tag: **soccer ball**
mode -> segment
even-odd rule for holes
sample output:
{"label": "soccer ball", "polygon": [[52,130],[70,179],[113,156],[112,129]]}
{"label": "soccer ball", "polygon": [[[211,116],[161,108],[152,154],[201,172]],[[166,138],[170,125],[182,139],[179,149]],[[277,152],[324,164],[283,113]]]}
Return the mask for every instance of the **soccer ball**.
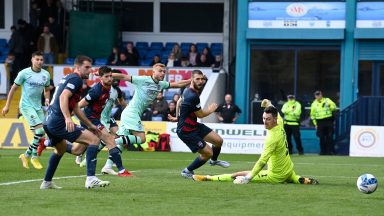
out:
{"label": "soccer ball", "polygon": [[357,180],[357,187],[360,192],[368,194],[375,192],[375,191],[377,188],[378,184],[377,180],[374,175],[368,174],[364,174],[360,176],[359,176]]}

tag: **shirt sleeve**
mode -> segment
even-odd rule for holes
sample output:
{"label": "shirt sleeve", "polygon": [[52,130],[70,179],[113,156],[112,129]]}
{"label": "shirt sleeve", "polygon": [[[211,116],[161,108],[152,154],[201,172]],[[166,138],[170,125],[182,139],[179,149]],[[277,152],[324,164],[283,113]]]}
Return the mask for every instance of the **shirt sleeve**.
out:
{"label": "shirt sleeve", "polygon": [[259,159],[254,166],[250,173],[252,178],[259,173],[266,164],[269,159],[276,148],[276,146],[278,142],[277,138],[270,136],[265,140],[265,146],[264,150]]}
{"label": "shirt sleeve", "polygon": [[45,84],[45,87],[49,87],[51,85],[51,81],[52,81],[52,86],[53,84],[53,80],[51,80],[50,75],[48,71],[47,73],[47,80]]}
{"label": "shirt sleeve", "polygon": [[69,80],[68,81],[64,89],[66,89],[72,92],[73,93],[80,92],[78,91],[82,88],[83,82],[83,80],[81,78],[77,77],[75,78],[73,78]]}
{"label": "shirt sleeve", "polygon": [[25,81],[25,74],[22,70],[22,72],[18,73],[17,77],[15,78],[14,83],[19,86],[23,85],[23,84]]}
{"label": "shirt sleeve", "polygon": [[170,87],[170,83],[166,81],[160,81],[159,84],[162,90],[163,89],[168,89]]}
{"label": "shirt sleeve", "polygon": [[143,84],[148,77],[146,76],[131,76],[131,80],[132,84],[139,86],[143,85]]}
{"label": "shirt sleeve", "polygon": [[97,100],[100,96],[101,95],[101,91],[100,90],[99,92],[97,87],[100,85],[94,85],[96,86],[92,88],[87,92],[89,93],[85,96],[85,100],[89,103],[89,102]]}

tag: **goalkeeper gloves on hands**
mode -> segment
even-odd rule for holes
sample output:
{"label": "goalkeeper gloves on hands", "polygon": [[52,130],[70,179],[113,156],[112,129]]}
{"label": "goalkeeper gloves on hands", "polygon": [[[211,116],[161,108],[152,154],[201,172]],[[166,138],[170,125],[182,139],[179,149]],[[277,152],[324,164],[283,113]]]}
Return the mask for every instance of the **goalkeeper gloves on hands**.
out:
{"label": "goalkeeper gloves on hands", "polygon": [[235,184],[246,184],[250,182],[251,178],[247,176],[237,176],[235,180],[232,182]]}

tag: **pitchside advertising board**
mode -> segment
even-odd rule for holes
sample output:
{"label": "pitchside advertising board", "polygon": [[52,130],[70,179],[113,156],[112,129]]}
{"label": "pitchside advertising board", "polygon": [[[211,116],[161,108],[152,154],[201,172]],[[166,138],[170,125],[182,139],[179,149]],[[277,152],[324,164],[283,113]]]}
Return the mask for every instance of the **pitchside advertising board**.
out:
{"label": "pitchside advertising board", "polygon": [[382,137],[384,134],[384,126],[356,126],[351,126],[350,139],[350,156],[365,157],[384,157],[384,141]]}
{"label": "pitchside advertising board", "polygon": [[[263,149],[266,131],[263,125],[228,124],[207,123],[206,125],[214,130],[222,137],[224,141],[221,152],[223,153],[244,154],[261,154]],[[33,139],[33,135],[29,128],[28,124],[22,120],[0,119],[0,123],[2,126],[2,131],[5,133],[0,133],[0,147],[4,148],[15,149],[27,148],[29,144]],[[143,122],[145,128],[147,132],[149,131],[159,133],[166,133],[170,134],[170,141],[171,151],[176,152],[190,152],[189,148],[177,137],[176,130],[177,124],[169,122]]]}
{"label": "pitchside advertising board", "polygon": [[0,94],[7,94],[7,81],[8,83],[6,68],[4,64],[0,64]]}
{"label": "pitchside advertising board", "polygon": [[[198,69],[202,71],[208,78],[212,72],[212,68],[168,68],[166,77],[165,78],[166,81],[173,82],[187,79],[191,78],[192,72],[193,70]],[[128,74],[134,76],[151,76],[153,72],[152,68],[142,67],[112,67],[115,69],[119,70],[124,74]],[[61,66],[53,66],[53,80],[56,87],[62,78],[66,75],[72,73],[74,70],[74,68],[70,66]],[[123,92],[129,92],[132,97],[134,93],[134,86],[128,81],[120,81],[120,87]],[[92,67],[92,72],[87,82],[88,86],[92,86],[99,81],[98,77],[92,74],[97,72],[100,67]]]}

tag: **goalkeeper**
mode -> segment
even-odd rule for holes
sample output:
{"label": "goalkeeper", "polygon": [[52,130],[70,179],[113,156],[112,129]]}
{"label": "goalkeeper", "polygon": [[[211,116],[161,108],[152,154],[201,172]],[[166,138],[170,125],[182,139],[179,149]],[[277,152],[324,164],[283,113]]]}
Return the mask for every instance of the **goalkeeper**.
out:
{"label": "goalkeeper", "polygon": [[[263,114],[263,119],[264,125],[268,132],[265,141],[263,152],[251,171],[244,171],[231,174],[226,174],[211,176],[193,175],[193,179],[196,181],[232,181],[236,184],[247,184],[248,182],[265,183],[285,183],[308,184],[319,184],[316,179],[306,177],[302,177],[296,174],[293,169],[293,163],[290,158],[287,142],[282,120],[277,109],[273,106],[269,100],[264,99],[261,105],[262,107],[266,107]],[[265,170],[262,170],[267,163],[269,169]]]}

